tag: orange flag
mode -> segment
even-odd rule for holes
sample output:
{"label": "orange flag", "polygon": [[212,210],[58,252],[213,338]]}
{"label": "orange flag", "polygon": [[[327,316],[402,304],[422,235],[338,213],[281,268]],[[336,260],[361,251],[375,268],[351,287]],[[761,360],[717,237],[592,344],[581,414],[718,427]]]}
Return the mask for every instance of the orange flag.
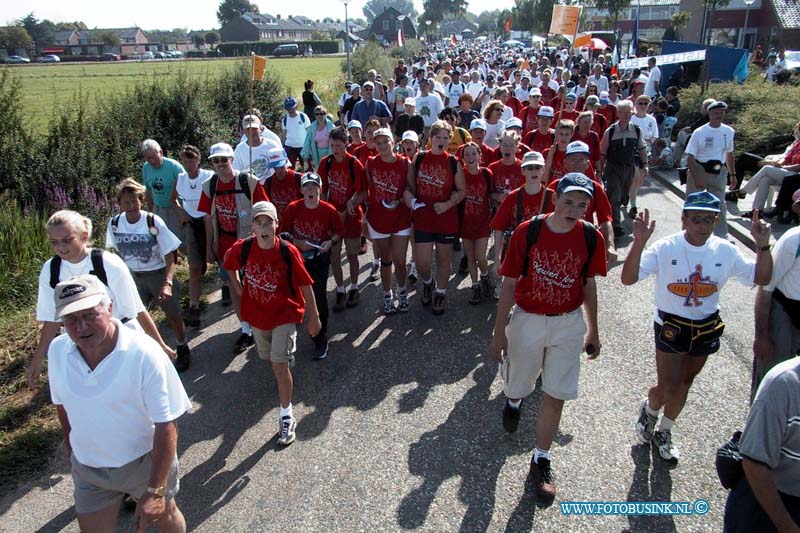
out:
{"label": "orange flag", "polygon": [[578,34],[573,44],[573,48],[579,48],[587,46],[587,47],[591,46],[592,42],[592,36],[589,32],[588,34]]}
{"label": "orange flag", "polygon": [[264,76],[266,68],[267,62],[267,58],[253,54],[252,75],[252,80],[262,80]]}

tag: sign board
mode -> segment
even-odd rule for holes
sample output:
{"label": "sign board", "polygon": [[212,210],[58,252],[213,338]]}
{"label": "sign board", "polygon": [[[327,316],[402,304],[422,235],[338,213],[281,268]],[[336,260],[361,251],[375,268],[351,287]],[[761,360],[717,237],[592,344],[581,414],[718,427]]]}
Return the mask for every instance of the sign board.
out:
{"label": "sign board", "polygon": [[576,34],[578,26],[578,21],[582,11],[582,6],[557,5],[553,5],[553,13],[549,33],[572,36]]}
{"label": "sign board", "polygon": [[[656,58],[656,64],[659,66],[698,61],[704,61],[706,57],[706,49],[671,54],[652,56]],[[647,68],[649,57],[643,57],[641,58],[634,58],[621,60],[617,68],[621,70],[627,70]]]}

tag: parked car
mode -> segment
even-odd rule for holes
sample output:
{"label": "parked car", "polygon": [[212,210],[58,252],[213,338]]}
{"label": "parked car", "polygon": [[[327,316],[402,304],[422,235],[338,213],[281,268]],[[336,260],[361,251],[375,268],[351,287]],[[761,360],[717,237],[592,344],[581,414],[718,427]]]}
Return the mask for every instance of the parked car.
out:
{"label": "parked car", "polygon": [[298,56],[300,52],[298,44],[282,44],[277,47],[273,52],[273,56],[277,57],[286,56]]}
{"label": "parked car", "polygon": [[117,61],[121,60],[121,56],[117,54],[113,53],[104,53],[100,58],[100,60],[105,61]]}
{"label": "parked car", "polygon": [[800,72],[800,51],[787,50],[785,53],[785,57],[786,63],[788,70],[795,72]]}
{"label": "parked car", "polygon": [[56,63],[60,62],[60,58],[56,55],[48,54],[49,55],[44,55],[40,57],[39,56],[38,62],[41,63]]}
{"label": "parked car", "polygon": [[25,57],[14,55],[13,55],[6,58],[5,62],[11,64],[23,64],[30,63],[30,59],[29,59]]}
{"label": "parked car", "polygon": [[151,60],[155,58],[155,56],[152,51],[147,51],[142,54],[141,57],[142,60]]}

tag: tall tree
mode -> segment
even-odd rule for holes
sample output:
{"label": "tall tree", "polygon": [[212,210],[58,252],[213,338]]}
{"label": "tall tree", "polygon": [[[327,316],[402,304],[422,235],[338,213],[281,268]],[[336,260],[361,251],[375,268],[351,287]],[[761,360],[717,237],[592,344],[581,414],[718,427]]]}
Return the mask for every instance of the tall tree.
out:
{"label": "tall tree", "polygon": [[31,46],[32,40],[24,26],[17,25],[4,28],[0,28],[0,48],[16,49],[21,48],[27,48]]}
{"label": "tall tree", "polygon": [[205,42],[211,46],[213,46],[218,43],[220,42],[220,34],[215,31],[210,31],[205,34]]}
{"label": "tall tree", "polygon": [[418,13],[414,7],[412,0],[369,0],[362,9],[362,11],[368,22],[371,26],[372,21],[388,7],[392,7],[401,13],[416,19]]}
{"label": "tall tree", "polygon": [[435,23],[441,22],[447,14],[459,16],[466,12],[467,4],[467,0],[424,0],[423,3],[425,19],[431,20]]}
{"label": "tall tree", "polygon": [[595,0],[595,7],[599,9],[606,9],[609,13],[609,17],[613,22],[613,28],[615,32],[618,27],[618,20],[621,13],[630,7],[631,0]]}
{"label": "tall tree", "polygon": [[32,12],[18,22],[23,27],[24,27],[31,39],[37,43],[48,44],[52,42],[55,29],[55,25],[49,20],[37,20]]}
{"label": "tall tree", "polygon": [[691,15],[688,11],[681,11],[676,13],[672,16],[670,25],[665,32],[662,38],[664,40],[673,40],[677,41],[681,39],[682,34],[688,25]]}
{"label": "tall tree", "polygon": [[217,11],[217,18],[221,26],[226,24],[237,16],[246,12],[259,13],[259,9],[257,5],[246,0],[222,0]]}

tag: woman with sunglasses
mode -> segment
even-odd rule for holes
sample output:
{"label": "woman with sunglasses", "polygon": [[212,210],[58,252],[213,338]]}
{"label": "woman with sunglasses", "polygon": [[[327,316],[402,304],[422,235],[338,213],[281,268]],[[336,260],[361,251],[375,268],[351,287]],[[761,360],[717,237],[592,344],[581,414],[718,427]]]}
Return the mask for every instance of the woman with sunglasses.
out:
{"label": "woman with sunglasses", "polygon": [[505,123],[501,118],[505,110],[505,106],[502,101],[494,99],[489,101],[485,107],[483,112],[486,128],[486,134],[484,138],[484,144],[493,149],[499,147],[500,137],[505,128]]}
{"label": "woman with sunglasses", "polygon": [[333,122],[328,115],[325,107],[321,105],[317,105],[314,109],[314,120],[309,127],[306,134],[304,145],[301,151],[301,157],[306,163],[306,168],[312,170],[317,168],[320,160],[331,152],[329,135],[331,130],[335,127]]}
{"label": "woman with sunglasses", "polygon": [[[648,397],[641,402],[635,427],[641,444],[652,444],[664,460],[673,463],[679,461],[680,453],[672,441],[671,429],[686,402],[692,382],[702,369],[708,357],[719,350],[724,324],[719,316],[719,298],[722,287],[732,277],[747,285],[766,285],[770,282],[773,266],[769,243],[771,231],[754,213],[750,232],[758,248],[755,262],[727,240],[713,234],[722,207],[719,199],[707,191],[687,194],[681,218],[684,230],[659,240],[645,250],[645,245],[654,232],[656,221],[651,221],[647,208],[633,222],[633,242],[620,276],[624,285],[631,285],[651,275],[655,276],[655,298],[656,310],[654,319],[657,383],[649,389]],[[664,410],[657,431],[656,426],[662,406]]]}

